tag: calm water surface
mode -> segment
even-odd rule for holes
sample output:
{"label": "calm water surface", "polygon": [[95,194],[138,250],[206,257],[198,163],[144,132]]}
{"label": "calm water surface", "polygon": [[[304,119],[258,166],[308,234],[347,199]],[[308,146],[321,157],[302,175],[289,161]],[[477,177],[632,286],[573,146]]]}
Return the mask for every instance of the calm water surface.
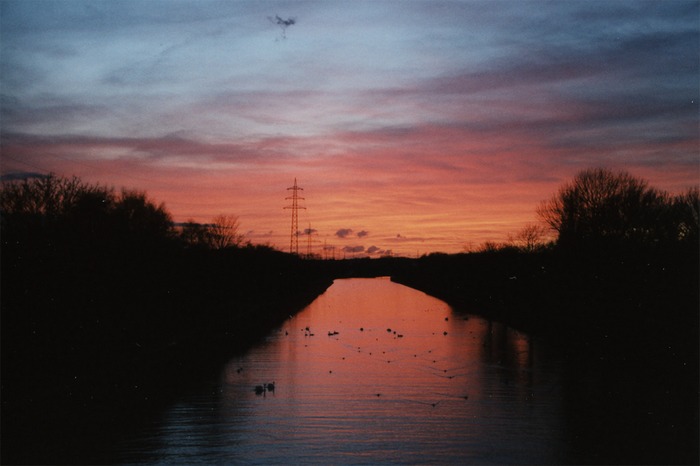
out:
{"label": "calm water surface", "polygon": [[[381,278],[337,280],[321,297],[270,335],[264,343],[228,363],[219,380],[201,394],[184,396],[158,423],[122,445],[124,463],[203,464],[413,464],[558,463],[564,454],[560,360],[526,335],[480,318],[457,314],[445,303],[418,291]],[[256,394],[255,386],[273,382],[275,389]]]}

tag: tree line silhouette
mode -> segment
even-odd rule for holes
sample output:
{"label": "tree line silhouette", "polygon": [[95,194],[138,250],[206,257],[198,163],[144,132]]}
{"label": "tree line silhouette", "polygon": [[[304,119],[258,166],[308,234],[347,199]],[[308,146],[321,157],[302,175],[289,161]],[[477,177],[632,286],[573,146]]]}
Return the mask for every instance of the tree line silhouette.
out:
{"label": "tree line silhouette", "polygon": [[[534,252],[547,248],[555,247],[560,250],[604,250],[618,247],[644,249],[683,244],[689,247],[698,243],[698,209],[699,189],[696,185],[679,194],[673,195],[649,186],[647,181],[635,177],[624,171],[614,171],[602,168],[592,168],[580,172],[569,182],[563,185],[555,195],[541,203],[536,210],[539,222],[527,224],[518,231],[510,235],[505,243],[486,241],[476,251],[489,252],[512,248],[524,252]],[[549,240],[553,232],[555,239]]]}
{"label": "tree line silhouette", "polygon": [[47,240],[60,241],[73,246],[87,243],[92,247],[124,246],[142,248],[152,247],[165,242],[178,242],[187,247],[218,249],[243,246],[245,237],[239,232],[239,219],[232,215],[217,215],[209,224],[201,224],[190,220],[176,228],[171,215],[162,204],[157,205],[148,199],[145,192],[124,190],[117,192],[112,188],[83,182],[78,177],[66,178],[50,174],[46,176],[3,183],[0,195],[0,205],[3,233],[20,242]]}
{"label": "tree line silhouette", "polygon": [[[308,260],[245,241],[236,216],[221,215],[205,225],[190,221],[177,226],[163,204],[153,203],[144,192],[112,188],[53,175],[1,183],[0,198],[2,357],[2,463],[114,461],[106,456],[115,429],[94,429],[106,419],[127,429],[137,411],[152,406],[207,371],[213,371],[235,351],[246,347],[327,288],[335,277],[384,275],[442,298],[457,308],[496,319],[572,348],[574,353],[623,361],[631,371],[649,375],[649,361],[663,373],[663,387],[683,402],[689,416],[672,418],[687,429],[672,440],[659,431],[660,442],[677,447],[679,462],[697,462],[697,434],[699,207],[698,187],[677,195],[666,194],[627,173],[595,168],[583,171],[537,208],[541,223],[527,225],[505,245],[488,244],[477,253],[433,254],[417,259],[391,258],[332,261]],[[548,227],[557,235],[553,241],[546,241]],[[592,399],[614,402],[600,394]],[[667,454],[672,447],[657,450]]]}
{"label": "tree line silhouette", "polygon": [[672,243],[684,243],[691,246],[698,244],[698,221],[699,192],[697,186],[689,189],[685,193],[673,196],[649,186],[645,180],[636,178],[624,171],[616,172],[607,169],[597,168],[582,171],[572,181],[563,186],[555,196],[541,205],[538,210],[539,215],[557,234],[557,245],[561,248],[582,248],[589,249],[625,246],[641,248],[655,247]]}
{"label": "tree line silhouette", "polygon": [[152,202],[143,192],[114,189],[69,178],[50,176],[3,183],[0,192],[2,379],[2,463],[99,463],[116,461],[107,453],[117,433],[135,423],[143,410],[157,410],[181,390],[215,371],[235,352],[244,350],[285,318],[305,306],[333,282],[313,264],[265,246],[253,246],[243,240],[236,216],[219,216],[210,223],[175,225],[165,207]]}
{"label": "tree line silhouette", "polygon": [[463,310],[503,322],[550,342],[566,357],[562,373],[566,382],[565,398],[586,428],[577,433],[571,449],[576,462],[587,464],[696,464],[700,458],[697,439],[700,422],[698,403],[700,361],[699,357],[700,261],[698,231],[700,205],[697,186],[675,196],[665,193],[626,173],[604,169],[584,170],[538,207],[538,216],[557,233],[554,242],[542,241],[543,230],[538,224],[505,245],[488,244],[478,252],[453,255],[432,254],[393,269],[393,280],[423,290]]}
{"label": "tree line silhouette", "polygon": [[[190,220],[177,226],[163,204],[157,205],[148,199],[145,192],[123,189],[118,193],[112,188],[82,182],[78,177],[66,178],[50,175],[3,183],[0,193],[0,211],[3,235],[21,242],[37,240],[41,236],[71,243],[99,242],[127,244],[131,247],[150,247],[159,242],[174,241],[188,247],[219,249],[249,245],[241,233],[238,218],[232,215],[217,215],[211,223],[203,224]],[[561,187],[558,193],[538,207],[537,212],[544,224],[529,224],[512,236],[507,244],[485,243],[481,250],[491,251],[514,246],[524,252],[533,252],[546,246],[546,225],[556,233],[556,246],[560,249],[605,249],[617,247],[651,248],[673,244],[698,245],[698,205],[700,194],[697,186],[690,188],[684,193],[673,196],[649,186],[647,182],[624,171],[615,172],[601,167],[582,171],[570,182]]]}

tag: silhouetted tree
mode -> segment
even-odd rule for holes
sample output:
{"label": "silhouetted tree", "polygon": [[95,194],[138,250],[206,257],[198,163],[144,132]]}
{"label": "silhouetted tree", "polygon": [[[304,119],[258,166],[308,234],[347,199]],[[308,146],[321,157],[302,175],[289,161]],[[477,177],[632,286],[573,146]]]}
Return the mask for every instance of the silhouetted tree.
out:
{"label": "silhouetted tree", "polygon": [[219,249],[230,247],[237,247],[241,246],[244,240],[244,235],[239,233],[240,224],[237,216],[227,215],[217,215],[212,221],[212,223],[209,227],[211,238],[211,243],[214,248]]}
{"label": "silhouetted tree", "polygon": [[78,177],[66,178],[50,174],[45,177],[5,182],[0,187],[0,210],[2,233],[14,237],[20,237],[24,240],[42,237],[42,241],[71,240],[73,244],[89,241],[110,242],[117,244],[126,240],[160,240],[168,238],[172,231],[172,223],[170,215],[162,204],[157,206],[147,199],[145,193],[123,190],[120,196],[115,195],[114,189],[82,182]]}
{"label": "silhouetted tree", "polygon": [[672,203],[675,232],[676,236],[679,241],[686,242],[697,246],[700,239],[700,191],[698,187],[694,187],[682,194],[674,197]]}
{"label": "silhouetted tree", "polygon": [[65,215],[79,204],[79,198],[91,195],[108,197],[109,193],[106,188],[81,182],[77,177],[68,178],[58,177],[54,174],[50,174],[44,177],[20,180],[5,181],[0,186],[0,214],[5,225],[14,221],[28,222],[39,221],[43,225],[61,216]]}
{"label": "silhouetted tree", "polygon": [[68,206],[65,216],[65,222],[60,226],[64,227],[64,233],[68,233],[76,239],[83,241],[89,238],[94,239],[105,240],[113,235],[111,214],[115,205],[115,197],[113,191],[105,189],[104,190],[86,191],[78,193],[73,204]]}
{"label": "silhouetted tree", "polygon": [[164,204],[156,205],[148,200],[145,192],[122,190],[121,194],[114,204],[114,212],[115,218],[119,223],[120,229],[130,236],[146,239],[157,239],[169,237],[172,232],[172,228],[173,224],[171,216],[166,210]]}
{"label": "silhouetted tree", "polygon": [[539,216],[552,228],[558,232],[558,244],[568,246],[599,245],[605,242],[618,242],[623,241],[630,244],[648,244],[658,240],[666,234],[662,231],[666,223],[661,221],[668,207],[668,195],[649,187],[646,181],[638,179],[623,171],[617,172],[601,168],[583,170],[569,183],[563,186],[553,198],[541,204],[538,210]]}
{"label": "silhouetted tree", "polygon": [[81,182],[77,177],[65,178],[51,174],[43,177],[21,180],[4,181],[0,186],[0,212],[3,246],[14,240],[15,246],[31,249],[43,245],[49,245],[60,238],[66,238],[69,234],[75,236],[93,230],[97,219],[91,217],[95,207],[103,208],[103,200],[110,204],[114,196],[108,188]]}
{"label": "silhouetted tree", "polygon": [[545,240],[547,232],[547,227],[538,224],[528,223],[523,228],[513,235],[509,237],[509,242],[513,244],[521,250],[527,252],[533,252],[544,247],[546,242]]}
{"label": "silhouetted tree", "polygon": [[483,253],[492,253],[499,252],[507,250],[514,250],[515,248],[509,244],[503,243],[498,243],[494,241],[486,241],[477,247],[476,252]]}
{"label": "silhouetted tree", "polygon": [[186,245],[191,247],[212,248],[212,237],[209,225],[197,223],[192,218],[182,225],[179,237]]}

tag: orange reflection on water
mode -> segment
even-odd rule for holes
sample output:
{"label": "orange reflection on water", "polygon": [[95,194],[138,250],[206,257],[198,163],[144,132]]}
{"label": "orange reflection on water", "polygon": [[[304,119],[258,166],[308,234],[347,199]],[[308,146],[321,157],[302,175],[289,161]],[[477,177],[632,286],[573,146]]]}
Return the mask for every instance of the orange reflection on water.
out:
{"label": "orange reflection on water", "polygon": [[[261,346],[228,364],[223,378],[222,419],[239,452],[248,450],[257,462],[320,461],[323,452],[336,462],[356,462],[360,458],[371,458],[371,462],[400,461],[409,457],[411,462],[510,462],[526,453],[542,462],[557,462],[551,442],[556,437],[557,419],[551,397],[535,398],[539,374],[529,337],[498,324],[457,314],[444,302],[386,279],[338,280],[305,310],[290,319]],[[275,381],[275,390],[256,394],[254,386]],[[260,442],[274,449],[262,452]]]}
{"label": "orange reflection on water", "polygon": [[340,280],[300,315],[288,323],[284,330],[288,335],[281,340],[282,352],[290,358],[284,365],[288,376],[295,386],[303,386],[307,390],[321,394],[324,390],[337,391],[340,385],[345,391],[357,394],[395,396],[413,388],[424,387],[442,377],[454,375],[455,369],[448,363],[453,348],[445,334],[453,331],[455,324],[450,323],[451,310],[446,304],[421,293],[407,295],[402,287],[387,280]]}

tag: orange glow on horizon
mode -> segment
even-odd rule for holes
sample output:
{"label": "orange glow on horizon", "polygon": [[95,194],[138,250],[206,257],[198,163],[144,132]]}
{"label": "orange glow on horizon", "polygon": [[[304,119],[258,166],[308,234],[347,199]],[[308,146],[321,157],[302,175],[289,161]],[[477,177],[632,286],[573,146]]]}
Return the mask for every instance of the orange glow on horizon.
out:
{"label": "orange glow on horizon", "polygon": [[[401,136],[385,133],[343,133],[330,137],[289,138],[277,141],[262,141],[247,148],[226,143],[200,144],[205,153],[196,157],[143,157],[138,153],[145,148],[162,154],[190,150],[170,140],[157,141],[65,140],[40,142],[38,146],[20,143],[5,145],[2,149],[25,156],[27,162],[67,176],[76,175],[89,182],[145,191],[154,202],[164,203],[176,222],[193,221],[205,223],[220,214],[237,215],[248,240],[255,244],[268,244],[286,252],[289,243],[290,211],[284,210],[286,189],[296,176],[304,190],[306,210],[300,211],[299,229],[313,228],[312,253],[325,257],[323,246],[335,248],[335,258],[385,254],[413,257],[432,252],[456,253],[475,249],[487,241],[501,243],[528,223],[537,222],[536,207],[550,197],[582,168],[596,163],[592,160],[573,166],[556,165],[553,160],[564,155],[518,133],[514,141],[505,136],[496,141],[459,129],[427,126]],[[649,177],[651,185],[677,193],[693,185],[696,173],[676,169],[666,170],[628,169],[633,175]],[[336,234],[340,229],[353,231],[342,237]],[[89,159],[94,153],[113,155]],[[305,254],[307,241],[300,241],[300,246]]]}

